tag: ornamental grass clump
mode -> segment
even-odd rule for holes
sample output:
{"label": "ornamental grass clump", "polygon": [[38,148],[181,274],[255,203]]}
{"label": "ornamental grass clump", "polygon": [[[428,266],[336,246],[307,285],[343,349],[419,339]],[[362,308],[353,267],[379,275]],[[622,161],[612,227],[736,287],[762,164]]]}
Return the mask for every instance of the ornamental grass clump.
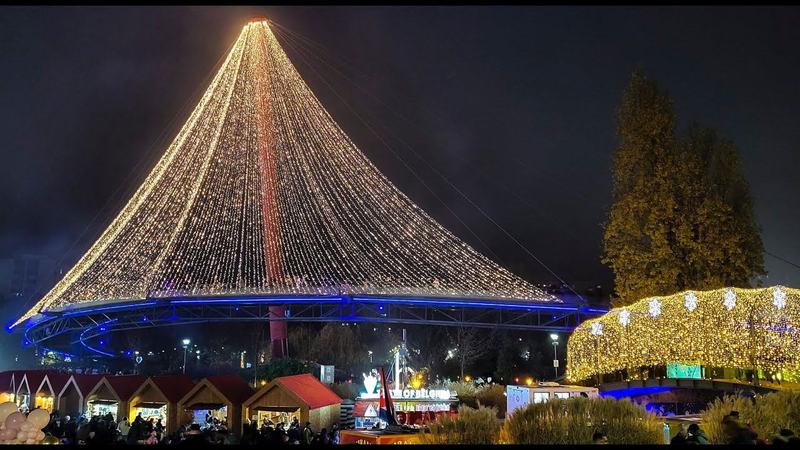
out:
{"label": "ornamental grass clump", "polygon": [[496,409],[484,407],[472,408],[465,406],[460,406],[457,416],[453,418],[449,415],[443,415],[428,426],[429,431],[420,435],[420,442],[428,444],[496,444],[498,439],[500,424],[496,417],[497,413]]}
{"label": "ornamental grass clump", "polygon": [[526,408],[517,410],[505,420],[500,437],[501,443],[518,444],[591,444],[594,432],[599,431],[607,435],[609,444],[662,444],[662,422],[643,408],[626,400],[617,400],[610,398],[597,398],[589,399],[588,398],[555,399],[542,403],[529,404]]}
{"label": "ornamental grass clump", "polygon": [[722,419],[733,411],[739,412],[739,423],[752,425],[760,437],[769,441],[784,428],[797,432],[800,428],[800,392],[794,391],[780,391],[758,396],[753,399],[736,395],[727,395],[710,403],[702,414],[703,427],[711,443],[716,444],[726,444],[726,439],[722,424]]}
{"label": "ornamental grass clump", "polygon": [[479,390],[479,387],[472,383],[462,382],[452,382],[445,385],[450,391],[455,391],[460,403],[460,404],[472,407],[477,407],[477,398]]}
{"label": "ornamental grass clump", "polygon": [[477,393],[476,400],[479,405],[496,408],[498,412],[498,417],[502,418],[506,416],[507,403],[506,390],[505,386],[497,384],[483,385]]}

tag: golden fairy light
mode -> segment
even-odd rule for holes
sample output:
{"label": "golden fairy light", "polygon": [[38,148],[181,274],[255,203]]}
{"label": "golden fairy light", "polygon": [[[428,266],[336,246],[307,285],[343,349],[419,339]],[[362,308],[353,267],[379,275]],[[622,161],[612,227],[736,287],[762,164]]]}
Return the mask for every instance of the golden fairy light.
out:
{"label": "golden fairy light", "polygon": [[184,296],[299,294],[334,294],[460,296],[546,301],[560,301],[496,264],[450,233],[395,187],[349,139],[306,85],[280,46],[265,19],[248,22],[191,116],[133,197],[75,266],[30,310],[15,325],[43,311],[100,300],[130,300]]}
{"label": "golden fairy light", "polygon": [[688,291],[664,297],[648,298],[628,306],[613,309],[599,318],[582,323],[569,338],[567,352],[567,379],[574,381],[585,380],[597,374],[606,374],[624,370],[633,371],[650,366],[665,366],[672,363],[726,368],[759,369],[774,372],[784,371],[790,373],[800,371],[800,290],[777,286],[769,288],[749,289],[728,288],[708,291]]}

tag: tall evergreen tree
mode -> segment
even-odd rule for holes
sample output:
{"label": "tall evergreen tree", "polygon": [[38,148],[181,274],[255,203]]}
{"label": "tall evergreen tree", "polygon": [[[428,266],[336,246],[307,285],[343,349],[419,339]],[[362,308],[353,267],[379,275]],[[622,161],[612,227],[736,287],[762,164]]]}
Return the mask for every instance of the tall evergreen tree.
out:
{"label": "tall evergreen tree", "polygon": [[681,257],[674,252],[674,231],[679,212],[677,207],[673,184],[678,164],[675,153],[674,113],[671,98],[659,89],[656,83],[637,71],[633,75],[618,112],[618,133],[620,142],[613,159],[613,200],[604,234],[604,263],[609,264],[615,274],[616,291],[621,302],[628,303],[648,295],[671,292],[675,288],[682,264]]}
{"label": "tall evergreen tree", "polygon": [[708,288],[728,286],[748,287],[757,281],[757,276],[765,274],[763,255],[764,249],[754,211],[748,183],[743,171],[738,150],[732,141],[719,137],[714,130],[693,124],[682,146],[684,153],[697,159],[700,166],[698,175],[703,181],[703,194],[707,201],[716,204],[716,221],[722,222],[710,235],[713,239],[709,242],[700,242],[708,250],[715,251],[722,263],[710,268],[715,272],[715,279],[697,282]]}
{"label": "tall evergreen tree", "polygon": [[693,126],[687,139],[680,141],[674,136],[674,117],[671,98],[640,72],[635,72],[625,93],[618,115],[619,146],[614,154],[613,169],[613,201],[605,229],[603,261],[614,270],[617,296],[615,304],[628,304],[645,297],[668,294],[687,289],[710,289],[728,286],[749,286],[756,276],[763,273],[763,248],[754,216],[748,186],[741,169],[736,149],[730,141],[718,139],[713,131]]}

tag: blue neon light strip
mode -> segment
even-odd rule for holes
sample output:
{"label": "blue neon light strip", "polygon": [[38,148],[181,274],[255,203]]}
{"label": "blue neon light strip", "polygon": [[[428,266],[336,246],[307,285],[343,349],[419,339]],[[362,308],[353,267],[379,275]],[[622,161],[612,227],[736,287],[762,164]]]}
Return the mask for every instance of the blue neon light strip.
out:
{"label": "blue neon light strip", "polygon": [[252,303],[300,303],[321,302],[325,300],[339,302],[345,302],[344,297],[290,297],[288,298],[226,298],[204,299],[170,300],[169,304],[229,304]]}
{"label": "blue neon light strip", "polygon": [[[55,315],[46,316],[34,324],[29,319],[26,323],[25,338],[29,343],[28,330],[38,328],[63,316],[89,315],[98,312],[131,309],[153,306],[159,307],[166,306],[173,308],[173,316],[162,320],[171,321],[181,320],[175,314],[174,305],[193,305],[212,304],[229,305],[252,304],[297,304],[320,303],[341,303],[384,304],[415,305],[425,306],[483,308],[535,311],[549,311],[580,312],[590,314],[602,314],[608,312],[608,309],[583,307],[576,305],[558,305],[511,303],[481,299],[470,299],[450,300],[442,298],[404,298],[400,297],[336,296],[299,297],[207,298],[159,299],[106,306],[78,308]],[[96,353],[108,356],[116,356],[90,346],[84,341],[85,333],[104,324],[115,322],[116,318],[85,330],[80,336],[81,345]],[[355,321],[373,321],[375,318],[342,317],[338,320]]]}
{"label": "blue neon light strip", "polygon": [[540,310],[569,311],[576,311],[579,307],[571,306],[553,306],[537,304],[526,305],[524,304],[514,304],[495,302],[463,300],[456,301],[421,299],[389,298],[359,297],[353,297],[353,301],[363,303],[380,303],[403,304],[413,304],[437,306],[462,307],[485,307],[507,309]]}
{"label": "blue neon light strip", "polygon": [[93,347],[89,345],[85,342],[85,335],[89,332],[98,327],[112,323],[117,321],[119,319],[115,318],[98,324],[93,327],[90,327],[83,331],[79,336],[79,341],[84,347],[90,351],[106,356],[111,357],[115,357],[116,355],[111,353],[105,352],[99,349]]}
{"label": "blue neon light strip", "polygon": [[[458,300],[408,298],[376,297],[354,296],[353,301],[359,303],[379,303],[452,307],[496,308],[505,309],[552,311],[577,311],[601,314],[608,312],[608,309],[596,308],[588,308],[576,306],[566,306],[535,304],[507,303],[491,301],[466,299]],[[171,305],[212,304],[240,304],[253,303],[257,304],[278,303],[302,303],[325,302],[347,303],[348,298],[344,296],[334,296],[330,297],[321,296],[317,297],[272,297],[250,298],[209,298],[179,299],[168,300],[167,304]],[[159,305],[159,301],[148,301],[146,302],[90,308],[83,308],[63,312],[62,315],[66,316],[85,315],[97,312],[139,308]],[[58,317],[58,316],[41,320],[37,325]]]}

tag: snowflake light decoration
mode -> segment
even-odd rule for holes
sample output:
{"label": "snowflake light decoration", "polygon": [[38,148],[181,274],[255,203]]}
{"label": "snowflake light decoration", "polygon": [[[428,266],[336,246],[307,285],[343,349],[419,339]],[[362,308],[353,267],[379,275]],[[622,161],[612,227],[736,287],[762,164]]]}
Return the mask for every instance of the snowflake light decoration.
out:
{"label": "snowflake light decoration", "polygon": [[732,288],[728,288],[724,294],[724,298],[723,305],[730,311],[735,307],[736,303],[736,295]]}
{"label": "snowflake light decoration", "polygon": [[690,291],[685,295],[684,300],[684,304],[687,309],[689,312],[693,312],[697,307],[697,301],[698,301],[697,297],[694,293]]}
{"label": "snowflake light decoration", "polygon": [[626,327],[630,322],[630,311],[626,310],[622,310],[619,314],[619,323],[624,327]]}
{"label": "snowflake light decoration", "polygon": [[603,324],[600,322],[596,321],[591,324],[591,334],[595,336],[598,336],[603,334]]}
{"label": "snowflake light decoration", "polygon": [[657,300],[659,299],[652,299],[649,303],[649,312],[650,316],[655,318],[656,317],[661,314],[661,303]]}
{"label": "snowflake light decoration", "polygon": [[773,291],[773,303],[778,310],[780,310],[784,308],[786,304],[786,295],[779,285]]}

